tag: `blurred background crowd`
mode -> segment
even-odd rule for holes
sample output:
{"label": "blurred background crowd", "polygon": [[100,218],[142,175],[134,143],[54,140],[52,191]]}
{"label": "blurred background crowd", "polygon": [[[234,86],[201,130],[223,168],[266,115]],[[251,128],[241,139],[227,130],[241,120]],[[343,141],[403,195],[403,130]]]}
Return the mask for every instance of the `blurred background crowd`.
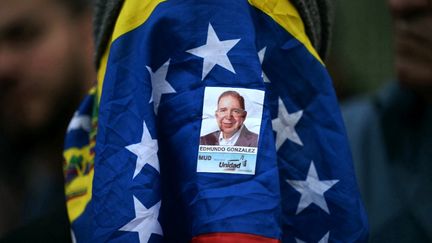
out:
{"label": "blurred background crowd", "polygon": [[[432,242],[432,7],[432,0],[370,0],[354,1],[334,0],[332,41],[329,55],[326,60],[341,106],[351,144],[359,185],[369,218],[371,242]],[[0,0],[0,242],[26,242],[30,240],[51,238],[58,242],[70,242],[66,210],[64,206],[62,164],[62,150],[64,133],[76,107],[96,78],[93,69],[93,49],[90,0],[32,0]]]}
{"label": "blurred background crowd", "polygon": [[334,0],[333,3],[334,10],[333,25],[331,41],[330,53],[326,61],[329,71],[333,79],[335,88],[337,92],[339,100],[343,101],[358,94],[372,92],[382,86],[384,83],[394,79],[395,75],[393,63],[393,50],[391,17],[386,0],[373,0],[353,1]]}
{"label": "blurred background crowd", "polygon": [[95,79],[93,63],[92,18],[92,7],[89,0],[0,0],[0,241],[9,242],[66,242],[70,241],[64,194],[64,182],[62,170],[63,152],[63,142],[67,126],[75,110]]}

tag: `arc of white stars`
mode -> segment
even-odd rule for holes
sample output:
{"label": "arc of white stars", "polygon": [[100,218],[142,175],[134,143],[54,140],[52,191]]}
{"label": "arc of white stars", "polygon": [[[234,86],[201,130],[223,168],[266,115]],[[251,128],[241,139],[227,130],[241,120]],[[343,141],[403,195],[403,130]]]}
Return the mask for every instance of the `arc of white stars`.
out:
{"label": "arc of white stars", "polygon": [[137,232],[139,236],[139,243],[145,243],[149,241],[151,235],[153,234],[163,235],[162,228],[158,220],[159,212],[161,204],[160,201],[152,207],[148,209],[133,195],[135,213],[136,217],[118,230],[122,231]]}
{"label": "arc of white stars", "polygon": [[133,144],[126,146],[128,150],[137,156],[136,167],[134,173],[133,178],[135,178],[137,174],[141,171],[145,164],[148,164],[155,168],[158,172],[160,171],[158,158],[157,154],[158,150],[158,144],[156,139],[152,139],[151,135],[146,125],[145,120],[143,123],[143,132],[141,140],[139,143]]}
{"label": "arc of white stars", "polygon": [[306,208],[313,203],[320,207],[321,209],[330,214],[324,195],[324,193],[328,190],[340,180],[319,180],[315,166],[313,161],[312,161],[307,175],[306,180],[302,181],[303,180],[286,180],[291,186],[301,194],[301,197],[297,209],[296,214],[298,214]]}
{"label": "arc of white stars", "polygon": [[295,129],[295,127],[301,118],[303,114],[303,110],[301,110],[291,114],[289,114],[282,100],[279,97],[279,102],[278,117],[272,120],[273,129],[276,133],[276,145],[277,151],[281,147],[284,142],[288,139],[297,144],[303,146],[303,144]]}
{"label": "arc of white stars", "polygon": [[[328,243],[329,237],[329,232],[328,232],[316,243]],[[296,238],[296,243],[307,243],[301,240]]]}
{"label": "arc of white stars", "polygon": [[213,68],[216,64],[234,73],[235,71],[227,55],[227,54],[241,39],[235,39],[220,41],[210,22],[209,24],[206,43],[207,44],[185,51],[196,56],[203,58],[204,60],[203,64],[202,79],[203,80]]}
{"label": "arc of white stars", "polygon": [[[258,56],[260,61],[261,66],[262,66],[266,50],[266,47],[265,47],[258,52]],[[261,75],[263,79],[264,83],[270,83],[270,80],[269,79],[263,70],[262,69],[262,73]]]}
{"label": "arc of white stars", "polygon": [[91,128],[91,117],[88,115],[81,115],[77,112],[76,111],[68,126],[67,131],[68,132],[72,130],[75,130],[82,129],[85,131],[90,132]]}
{"label": "arc of white stars", "polygon": [[169,65],[170,65],[170,60],[169,58],[167,62],[166,62],[154,72],[152,70],[149,66],[145,66],[149,72],[151,80],[152,88],[152,94],[149,102],[150,104],[153,100],[155,114],[157,114],[162,94],[175,93],[176,93],[175,89],[170,85],[166,79],[167,74]]}

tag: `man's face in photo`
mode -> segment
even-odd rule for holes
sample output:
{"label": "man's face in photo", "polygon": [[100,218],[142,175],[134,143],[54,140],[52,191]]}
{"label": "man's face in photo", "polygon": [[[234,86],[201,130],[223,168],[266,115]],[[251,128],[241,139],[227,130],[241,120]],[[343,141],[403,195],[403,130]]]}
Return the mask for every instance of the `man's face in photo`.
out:
{"label": "man's face in photo", "polygon": [[236,132],[241,128],[245,119],[247,114],[245,110],[241,106],[239,101],[237,98],[230,95],[220,97],[218,104],[218,108],[216,112],[216,118],[218,125],[220,129],[223,133],[224,138],[229,138]]}

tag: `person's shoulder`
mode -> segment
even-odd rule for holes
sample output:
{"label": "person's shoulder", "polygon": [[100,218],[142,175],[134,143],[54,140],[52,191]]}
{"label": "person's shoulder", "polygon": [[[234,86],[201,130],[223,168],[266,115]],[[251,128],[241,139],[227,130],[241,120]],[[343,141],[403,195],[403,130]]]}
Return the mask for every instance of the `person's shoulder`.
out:
{"label": "person's shoulder", "polygon": [[219,135],[220,131],[215,131],[200,137],[200,145],[216,145],[218,142]]}
{"label": "person's shoulder", "polygon": [[255,133],[251,131],[245,126],[242,129],[239,139],[237,143],[238,146],[244,146],[253,147],[257,147],[258,139],[258,134]]}
{"label": "person's shoulder", "polygon": [[368,124],[377,122],[382,114],[386,112],[390,108],[388,107],[394,106],[394,99],[399,99],[398,86],[393,82],[389,82],[379,89],[370,93],[365,94],[351,98],[341,103],[341,110],[343,118],[348,130],[352,129],[359,128]]}
{"label": "person's shoulder", "polygon": [[341,104],[341,111],[345,127],[348,137],[350,141],[351,147],[354,151],[359,144],[363,144],[365,139],[368,140],[370,131],[375,130],[374,128],[379,127],[379,115],[374,103],[374,97],[372,93],[367,95],[359,96],[346,101]]}
{"label": "person's shoulder", "polygon": [[341,109],[342,115],[345,121],[348,120],[358,120],[358,118],[364,117],[365,114],[373,113],[374,109],[373,105],[373,101],[372,95],[364,95],[362,96],[358,96],[342,102],[340,107]]}
{"label": "person's shoulder", "polygon": [[257,134],[253,132],[246,128],[248,127],[244,126],[242,130],[243,134],[250,137],[258,137],[258,134]]}
{"label": "person's shoulder", "polygon": [[219,135],[220,131],[215,131],[210,133],[209,133],[205,135],[201,136],[201,138],[217,137],[219,137]]}

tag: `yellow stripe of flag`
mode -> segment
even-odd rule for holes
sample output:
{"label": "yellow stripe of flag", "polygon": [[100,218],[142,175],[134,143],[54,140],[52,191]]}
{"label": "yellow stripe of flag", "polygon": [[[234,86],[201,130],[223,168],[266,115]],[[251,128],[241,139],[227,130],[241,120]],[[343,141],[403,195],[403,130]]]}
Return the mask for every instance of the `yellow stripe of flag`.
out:
{"label": "yellow stripe of flag", "polygon": [[98,102],[100,100],[103,82],[105,76],[108,58],[109,53],[111,44],[118,38],[124,34],[136,28],[141,25],[146,21],[157,6],[162,2],[167,0],[152,0],[148,1],[136,0],[125,0],[116,22],[113,33],[110,39],[108,47],[102,57],[98,74],[97,78],[98,82]]}
{"label": "yellow stripe of flag", "polygon": [[[304,25],[298,12],[289,0],[248,0],[250,4],[265,13],[303,44],[312,55],[319,61],[324,64],[306,34]],[[124,34],[136,28],[145,22],[158,5],[166,0],[153,0],[149,1],[133,0],[126,0],[118,17],[109,45],[119,37]],[[102,86],[106,71],[106,69],[110,48],[108,47],[101,59],[101,64],[98,73],[98,102],[101,95]]]}
{"label": "yellow stripe of flag", "polygon": [[302,43],[313,56],[324,65],[316,50],[315,50],[306,34],[304,25],[302,20],[298,12],[291,2],[287,0],[248,0],[251,5],[257,8],[268,15],[277,23],[281,26],[288,32],[294,36],[298,41]]}

